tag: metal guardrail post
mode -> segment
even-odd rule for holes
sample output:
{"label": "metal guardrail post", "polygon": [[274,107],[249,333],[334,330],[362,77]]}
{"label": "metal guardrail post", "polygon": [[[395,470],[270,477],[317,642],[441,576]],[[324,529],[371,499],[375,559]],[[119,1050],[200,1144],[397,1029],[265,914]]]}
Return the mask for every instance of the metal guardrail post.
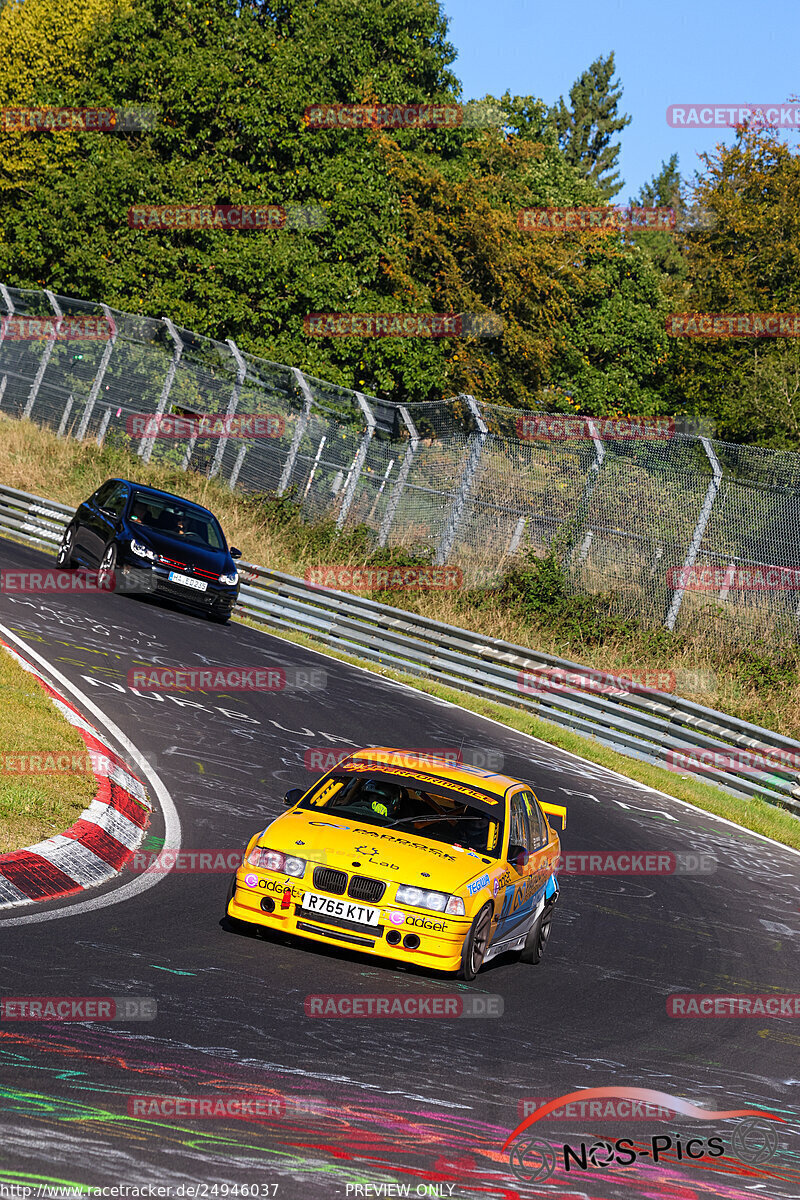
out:
{"label": "metal guardrail post", "polygon": [[109,306],[103,303],[102,308],[111,332],[111,336],[104,347],[103,353],[89,393],[82,417],[74,438],[79,441],[83,440],[86,435],[89,424],[116,341],[117,333],[117,326],[113,319]]}
{"label": "metal guardrail post", "polygon": [[[153,416],[157,426],[159,418],[164,414],[169,396],[183,351],[183,342],[169,317],[162,318],[174,345],[173,354],[156,410]],[[138,452],[143,462],[149,462],[155,442],[155,433],[149,436],[146,434],[142,436]]]}
{"label": "metal guardrail post", "polygon": [[44,289],[44,293],[47,297],[57,319],[45,347],[22,414],[23,419],[28,419],[36,399],[56,341],[63,317],[63,313],[53,293],[49,289]]}
{"label": "metal guardrail post", "polygon": [[376,420],[362,393],[356,392],[355,396],[367,422],[367,426],[351,470],[350,477],[336,523],[337,531],[342,529],[353,501],[370,445],[376,429]]}
{"label": "metal guardrail post", "polygon": [[[6,311],[6,316],[11,318],[15,313],[15,307],[12,299],[5,285],[0,284],[0,291]],[[0,323],[0,346],[4,339],[7,328],[8,322],[5,317]]]}
{"label": "metal guardrail post", "polygon": [[447,560],[454,544],[464,511],[478,468],[483,449],[490,435],[474,397],[463,393],[461,399],[465,400],[471,411],[478,427],[478,433],[473,436],[472,443],[461,479],[458,492],[452,505],[436,551],[435,560],[436,565],[443,565]]}
{"label": "metal guardrail post", "polygon": [[[227,420],[235,415],[238,405],[247,370],[246,364],[240,351],[233,339],[226,339],[226,343],[234,359],[237,369],[236,377],[225,415]],[[220,471],[225,450],[230,437],[226,434],[219,439],[209,473],[209,478],[214,478]],[[191,454],[187,453],[186,464],[188,465]]]}
{"label": "metal guardrail post", "polygon": [[665,629],[673,631],[687,586],[689,574],[696,560],[713,505],[719,491],[722,479],[722,470],[709,439],[702,436],[700,441],[708,458],[713,472],[686,556],[680,576],[678,585],[674,590],[664,624]]}
{"label": "metal guardrail post", "polygon": [[415,425],[406,407],[399,404],[398,409],[402,420],[409,434],[409,442],[400,471],[389,498],[379,532],[378,543],[381,548],[385,546],[398,509],[402,494],[407,482],[420,441]]}
{"label": "metal guardrail post", "polygon": [[304,397],[303,411],[297,418],[293,435],[276,494],[281,497],[289,485],[303,435],[306,429],[311,412],[313,397],[309,385],[302,372],[297,368],[292,368],[293,374]]}

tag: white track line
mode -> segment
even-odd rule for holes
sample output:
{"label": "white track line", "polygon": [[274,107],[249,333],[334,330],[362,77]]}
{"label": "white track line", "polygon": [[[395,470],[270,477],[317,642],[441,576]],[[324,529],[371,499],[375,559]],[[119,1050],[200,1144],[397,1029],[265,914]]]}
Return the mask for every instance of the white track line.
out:
{"label": "white track line", "polygon": [[[181,827],[178,812],[170,794],[162,780],[139,750],[111,719],[78,688],[41,655],[1,623],[0,634],[18,647],[23,655],[37,662],[66,692],[71,693],[80,707],[94,716],[96,720],[127,753],[150,785],[159,802],[165,826],[164,850],[179,850],[181,843]],[[113,905],[132,898],[166,878],[168,873],[159,866],[148,871],[116,890],[107,894],[90,898],[53,911],[33,912],[23,916],[0,920],[2,927],[59,919],[85,911],[96,910]],[[33,901],[37,905],[45,902]]]}

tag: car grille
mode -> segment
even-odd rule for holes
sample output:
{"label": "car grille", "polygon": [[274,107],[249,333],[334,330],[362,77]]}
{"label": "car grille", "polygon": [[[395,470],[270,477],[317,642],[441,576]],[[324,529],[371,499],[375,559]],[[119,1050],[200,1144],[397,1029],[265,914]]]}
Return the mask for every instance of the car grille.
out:
{"label": "car grille", "polygon": [[191,575],[212,582],[218,582],[219,578],[219,573],[200,568],[193,565],[169,558],[163,555],[158,555],[157,560],[160,565],[164,565],[173,570],[178,570],[185,574]]}
{"label": "car grille", "polygon": [[375,904],[381,900],[387,885],[382,881],[356,875],[351,879],[347,894],[351,898]]}
{"label": "car grille", "polygon": [[369,935],[374,939],[382,937],[384,928],[382,925],[371,925],[339,917],[329,914],[325,914],[303,908],[299,903],[295,907],[295,915],[300,920],[313,921],[316,925],[334,927],[338,929],[348,930]]}
{"label": "car grille", "polygon": [[316,888],[337,895],[344,895],[347,885],[347,874],[343,871],[320,866],[315,869],[313,876],[313,881]]}

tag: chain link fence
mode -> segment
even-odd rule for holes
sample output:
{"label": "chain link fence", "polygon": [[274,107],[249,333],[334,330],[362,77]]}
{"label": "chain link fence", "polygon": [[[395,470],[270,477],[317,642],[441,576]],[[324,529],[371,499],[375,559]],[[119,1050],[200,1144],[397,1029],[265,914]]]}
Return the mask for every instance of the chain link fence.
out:
{"label": "chain link fence", "polygon": [[[331,517],[341,529],[360,523],[371,527],[379,544],[426,551],[435,563],[458,563],[467,584],[489,584],[517,552],[528,549],[543,555],[555,546],[575,591],[609,595],[610,610],[648,625],[688,631],[704,628],[719,638],[741,643],[795,636],[800,618],[800,454],[721,443],[670,428],[655,436],[608,437],[590,418],[572,422],[488,404],[465,395],[438,402],[401,406],[350,390],[240,351],[232,341],[220,343],[160,320],[114,310],[104,304],[0,285],[0,413],[50,426],[62,437],[112,439],[147,461],[167,463],[215,477],[244,492],[293,496],[310,518]],[[204,436],[203,418],[230,418],[221,435]],[[265,417],[268,436],[256,436],[246,418]],[[176,436],[164,436],[167,418],[184,418]]]}

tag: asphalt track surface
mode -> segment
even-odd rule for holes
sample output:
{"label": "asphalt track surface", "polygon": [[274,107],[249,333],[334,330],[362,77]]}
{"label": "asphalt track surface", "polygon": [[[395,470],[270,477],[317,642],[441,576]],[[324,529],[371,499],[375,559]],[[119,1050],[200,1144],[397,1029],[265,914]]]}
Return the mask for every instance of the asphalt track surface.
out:
{"label": "asphalt track surface", "polygon": [[[469,984],[313,944],[228,932],[221,921],[229,874],[169,872],[141,891],[142,876],[126,870],[117,883],[58,903],[18,910],[0,919],[0,975],[3,996],[146,996],[157,1000],[157,1019],[131,1023],[1,1022],[0,1182],[146,1186],[199,1185],[196,1194],[215,1196],[250,1184],[283,1200],[373,1195],[506,1196],[695,1198],[799,1195],[797,1022],[787,1018],[677,1020],[666,1015],[667,996],[675,992],[796,992],[800,893],[797,855],[520,734],[381,678],[244,626],[219,627],[152,602],[111,595],[41,597],[0,594],[0,621],[110,718],[149,762],[175,803],[184,850],[241,849],[251,834],[281,812],[285,789],[312,782],[303,759],[309,747],[384,745],[502,751],[505,772],[530,782],[542,800],[569,806],[564,851],[693,851],[714,855],[719,867],[706,876],[564,876],[550,943],[539,967],[497,958]],[[736,1121],[574,1119],[542,1122],[531,1131],[556,1147],[627,1137],[646,1149],[653,1135],[723,1138],[724,1156],[693,1161],[642,1156],[636,1164],[565,1172],[562,1161],[546,1183],[521,1184],[499,1147],[519,1122],[518,1101],[604,1086],[637,1086],[681,1096],[706,1109],[762,1108],[783,1116],[777,1154],[762,1167],[743,1164],[730,1147]],[[323,690],[160,697],[126,688],[127,670],[139,665],[325,668],[328,681]],[[304,1012],[307,995],[501,995],[505,1011],[500,1018],[311,1018]],[[257,1096],[283,1099],[283,1112],[264,1120],[141,1118],[127,1112],[132,1096]],[[33,550],[0,540],[0,566],[21,568],[53,564]],[[164,837],[164,818],[156,811],[151,835]]]}

